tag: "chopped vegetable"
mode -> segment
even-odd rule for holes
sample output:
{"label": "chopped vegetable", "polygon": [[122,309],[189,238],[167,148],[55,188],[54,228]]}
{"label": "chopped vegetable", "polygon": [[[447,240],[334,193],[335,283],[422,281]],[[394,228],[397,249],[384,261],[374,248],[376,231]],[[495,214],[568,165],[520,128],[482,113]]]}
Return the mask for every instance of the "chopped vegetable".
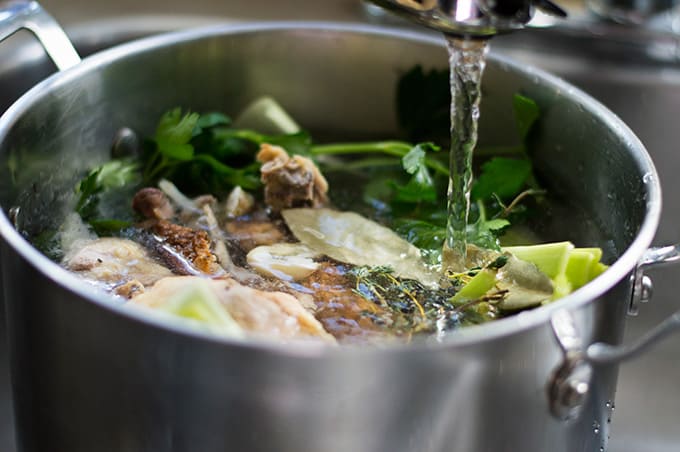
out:
{"label": "chopped vegetable", "polygon": [[488,250],[474,250],[470,259],[481,259],[489,263],[474,273],[471,279],[467,274],[453,276],[462,281],[462,289],[450,300],[454,303],[468,302],[485,298],[503,292],[493,303],[501,309],[508,311],[523,309],[564,297],[590,281],[606,267],[599,262],[603,252],[598,248],[575,248],[571,242],[559,242],[536,245],[509,247],[503,248],[504,254],[498,254]]}
{"label": "chopped vegetable", "polygon": [[497,270],[489,268],[483,268],[476,273],[450,300],[455,303],[474,300],[482,298],[486,294],[495,287]]}
{"label": "chopped vegetable", "polygon": [[462,274],[453,275],[454,279],[463,280],[463,286],[455,296],[451,298],[451,302],[455,304],[487,301],[502,310],[511,311],[536,306],[547,300],[550,300],[553,294],[553,286],[551,280],[532,263],[520,260],[507,252],[503,254],[487,251],[482,252],[488,262],[484,267],[475,272],[471,279],[465,281],[470,275]]}
{"label": "chopped vegetable", "polygon": [[565,270],[565,274],[567,278],[571,283],[574,289],[578,289],[590,281],[599,270],[594,268],[600,263],[602,252],[601,248],[579,248],[574,249],[570,252],[567,264]]}
{"label": "chopped vegetable", "polygon": [[233,127],[239,129],[246,129],[257,130],[262,133],[271,135],[284,134],[295,134],[301,131],[300,127],[295,121],[277,101],[268,96],[264,96],[250,103],[240,114],[234,122]]}
{"label": "chopped vegetable", "polygon": [[192,324],[218,333],[237,338],[244,336],[241,328],[228,312],[220,303],[217,297],[205,283],[200,280],[196,280],[191,285],[175,295],[157,308],[162,311],[188,320]]}
{"label": "chopped vegetable", "polygon": [[570,254],[574,248],[573,244],[569,242],[558,242],[538,245],[506,247],[504,250],[512,254],[518,258],[535,264],[542,272],[552,279],[556,278],[559,275],[565,273]]}
{"label": "chopped vegetable", "polygon": [[526,246],[505,247],[504,250],[511,253],[521,259],[534,264],[553,281],[555,288],[553,299],[558,299],[585,285],[604,271],[607,267],[600,262],[603,251],[599,248],[575,248],[571,242],[559,242]]}

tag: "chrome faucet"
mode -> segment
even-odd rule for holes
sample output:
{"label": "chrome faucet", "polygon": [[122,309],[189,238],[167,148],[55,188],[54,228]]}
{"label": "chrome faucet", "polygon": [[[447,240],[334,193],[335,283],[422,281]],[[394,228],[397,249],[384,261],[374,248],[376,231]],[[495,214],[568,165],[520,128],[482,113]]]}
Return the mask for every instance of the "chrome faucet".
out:
{"label": "chrome faucet", "polygon": [[565,11],[548,0],[368,0],[373,3],[404,16],[408,19],[449,35],[455,35],[476,38],[488,37],[496,34],[522,28],[530,21],[536,8],[546,13],[560,17],[566,17]]}

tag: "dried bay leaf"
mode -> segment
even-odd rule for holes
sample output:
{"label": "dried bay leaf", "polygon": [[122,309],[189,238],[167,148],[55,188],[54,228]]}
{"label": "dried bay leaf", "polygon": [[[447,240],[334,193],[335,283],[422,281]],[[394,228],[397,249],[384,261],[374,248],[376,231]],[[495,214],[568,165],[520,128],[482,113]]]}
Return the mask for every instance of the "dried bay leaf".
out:
{"label": "dried bay leaf", "polygon": [[413,279],[431,287],[438,285],[440,276],[429,268],[423,261],[419,249],[400,237],[392,230],[353,212],[343,212],[330,209],[310,209],[301,208],[284,210],[281,213],[291,231],[301,243],[318,252],[338,261],[359,266],[388,266],[393,269],[395,275],[407,279]]}

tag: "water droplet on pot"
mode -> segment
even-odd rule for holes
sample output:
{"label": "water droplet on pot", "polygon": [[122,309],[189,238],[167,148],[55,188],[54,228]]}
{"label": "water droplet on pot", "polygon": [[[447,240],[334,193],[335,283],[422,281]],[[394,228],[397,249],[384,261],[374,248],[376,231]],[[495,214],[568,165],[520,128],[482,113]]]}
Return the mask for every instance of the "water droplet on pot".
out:
{"label": "water droplet on pot", "polygon": [[594,423],[593,421],[593,431],[595,435],[599,434],[600,430],[600,426],[599,422],[595,421]]}

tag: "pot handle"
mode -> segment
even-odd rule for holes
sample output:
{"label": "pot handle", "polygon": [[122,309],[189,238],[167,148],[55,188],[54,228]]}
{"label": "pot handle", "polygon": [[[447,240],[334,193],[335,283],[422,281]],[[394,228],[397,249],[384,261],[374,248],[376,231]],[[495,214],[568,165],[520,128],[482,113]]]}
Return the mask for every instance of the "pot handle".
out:
{"label": "pot handle", "polygon": [[[572,315],[569,311],[559,310],[551,319],[552,329],[564,355],[564,360],[554,372],[548,386],[551,413],[560,420],[572,420],[579,416],[585,403],[592,379],[593,367],[600,365],[616,364],[635,357],[673,332],[680,332],[680,311],[678,311],[631,344],[625,345],[612,345],[600,342],[585,346]],[[639,262],[632,276],[633,288],[629,314],[637,315],[637,303],[650,301],[652,291],[651,281],[643,272],[648,268],[666,265],[680,261],[680,244],[676,245],[648,249]]]}
{"label": "pot handle", "polygon": [[[631,344],[627,345],[614,346],[603,343],[596,343],[589,345],[585,351],[585,360],[594,365],[615,364],[633,358],[642,353],[654,344],[674,332],[680,332],[680,311],[678,311]],[[646,269],[674,263],[680,261],[680,244],[662,247],[654,247],[647,250],[638,264],[632,276],[633,287],[629,310],[629,315],[637,315],[639,303],[647,303],[652,297],[652,286],[651,279],[643,274]]]}
{"label": "pot handle", "polygon": [[55,19],[44,10],[39,3],[32,1],[18,1],[3,5],[0,11],[0,42],[21,29],[26,29],[32,32],[40,42],[46,52],[55,64],[59,70],[64,70],[79,63],[81,59],[67,36]]}

